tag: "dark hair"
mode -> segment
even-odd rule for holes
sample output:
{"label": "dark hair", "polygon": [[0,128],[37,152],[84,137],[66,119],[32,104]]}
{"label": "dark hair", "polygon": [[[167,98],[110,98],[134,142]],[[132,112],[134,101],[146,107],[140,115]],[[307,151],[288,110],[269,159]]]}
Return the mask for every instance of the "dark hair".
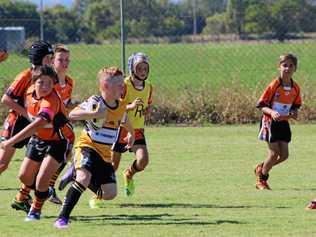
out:
{"label": "dark hair", "polygon": [[38,79],[42,76],[48,76],[52,78],[54,83],[58,83],[58,76],[54,69],[50,66],[48,65],[43,65],[39,66],[36,66],[32,71],[32,82],[35,83],[37,79]]}
{"label": "dark hair", "polygon": [[45,41],[41,41],[41,40],[33,43],[29,50],[29,57],[30,63],[31,63],[36,66],[41,65],[42,65],[42,61],[45,56],[51,54],[53,55],[53,50],[52,45]]}
{"label": "dark hair", "polygon": [[295,69],[297,69],[298,61],[297,57],[293,54],[291,53],[287,53],[282,55],[279,57],[279,65],[287,60],[291,60],[293,63],[295,67]]}

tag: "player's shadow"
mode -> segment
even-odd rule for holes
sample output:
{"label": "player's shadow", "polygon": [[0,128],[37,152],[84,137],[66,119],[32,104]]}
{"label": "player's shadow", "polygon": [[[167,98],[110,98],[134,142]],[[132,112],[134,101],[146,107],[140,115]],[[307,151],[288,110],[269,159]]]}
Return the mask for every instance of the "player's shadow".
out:
{"label": "player's shadow", "polygon": [[0,188],[0,191],[17,191],[20,189],[16,188],[7,188],[3,187],[5,188]]}
{"label": "player's shadow", "polygon": [[124,203],[117,205],[122,208],[238,208],[236,209],[243,208],[250,208],[250,206],[239,205],[233,206],[235,205],[228,205],[222,206],[211,204],[198,204],[178,203],[151,203],[143,204],[127,203]]}
{"label": "player's shadow", "polygon": [[187,218],[179,217],[166,213],[158,214],[134,215],[136,214],[130,215],[126,214],[120,215],[105,215],[83,216],[72,216],[71,220],[79,222],[92,223],[95,225],[155,225],[210,225],[233,224],[245,224],[247,223],[235,220],[212,220],[214,221],[201,220],[194,218]]}
{"label": "player's shadow", "polygon": [[12,162],[21,162],[25,159],[23,158],[16,158],[11,161]]}
{"label": "player's shadow", "polygon": [[[122,204],[118,204],[119,207],[124,208],[196,208],[223,209],[241,209],[262,208],[267,208],[267,206],[263,206],[255,205],[256,206],[248,205],[225,205],[205,204],[198,204],[178,203],[156,203],[142,204],[128,203],[124,203]],[[290,207],[282,206],[278,206],[274,208],[288,208]]]}
{"label": "player's shadow", "polygon": [[281,188],[277,190],[280,191],[295,191],[299,192],[304,191],[311,191],[316,192],[316,188]]}

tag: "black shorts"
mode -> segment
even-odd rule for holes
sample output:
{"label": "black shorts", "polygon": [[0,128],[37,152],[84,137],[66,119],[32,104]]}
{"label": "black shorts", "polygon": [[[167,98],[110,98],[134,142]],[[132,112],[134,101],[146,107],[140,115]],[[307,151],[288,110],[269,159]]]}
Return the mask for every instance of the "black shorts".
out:
{"label": "black shorts", "polygon": [[[122,153],[126,152],[127,150],[125,147],[127,144],[125,140],[124,140],[127,135],[127,131],[125,128],[121,127],[119,129],[119,133],[115,142],[112,147],[112,151]],[[142,145],[146,146],[146,141],[144,133],[144,129],[136,129],[134,130],[135,134],[135,138],[134,145]],[[130,152],[132,152],[132,149],[129,149]]]}
{"label": "black shorts", "polygon": [[116,178],[114,169],[111,163],[105,162],[97,152],[91,148],[87,147],[78,147],[77,149],[76,147],[75,160],[75,168],[83,168],[87,170],[91,173],[91,180],[89,186],[88,186],[90,190],[92,190],[95,194],[100,189],[102,184],[115,183],[116,183]]}
{"label": "black shorts", "polygon": [[42,140],[37,137],[33,136],[30,140],[27,146],[26,154],[26,158],[27,157],[34,161],[38,162],[42,162],[45,156],[49,155],[53,157],[58,163],[62,163],[66,160],[66,156],[68,149],[68,145],[69,145],[67,140],[51,141],[46,141]]}
{"label": "black shorts", "polygon": [[[128,144],[126,143],[114,143],[112,147],[112,151],[122,153],[126,152],[128,150],[124,147]],[[133,146],[138,145],[145,145],[146,147],[146,142],[145,138],[141,138],[143,139],[135,140],[135,141],[133,145]],[[132,149],[129,149],[129,152],[133,152]]]}
{"label": "black shorts", "polygon": [[275,142],[282,141],[289,143],[291,140],[291,131],[290,126],[288,121],[274,121],[274,119],[271,123],[271,129],[270,127],[271,133],[271,135],[269,141],[271,143]]}
{"label": "black shorts", "polygon": [[[6,118],[3,125],[3,129],[1,135],[1,140],[6,140],[12,137],[22,130],[25,127],[31,123],[25,118],[26,117],[16,115],[16,113],[14,112],[10,112]],[[22,148],[28,144],[30,138],[27,138],[15,144],[14,145],[13,147],[16,148]]]}

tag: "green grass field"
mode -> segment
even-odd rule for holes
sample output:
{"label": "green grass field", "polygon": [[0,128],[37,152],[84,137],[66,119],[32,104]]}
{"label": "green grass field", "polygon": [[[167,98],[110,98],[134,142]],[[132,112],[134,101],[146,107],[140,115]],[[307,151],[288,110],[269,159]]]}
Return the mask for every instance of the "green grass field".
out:
{"label": "green grass field", "polygon": [[[89,210],[87,203],[91,195],[90,191],[85,192],[72,214],[72,223],[68,230],[55,230],[52,225],[60,208],[48,202],[44,205],[42,221],[35,223],[24,223],[25,214],[10,208],[10,202],[17,191],[18,184],[17,175],[23,152],[17,153],[8,170],[0,178],[0,237],[21,236],[25,237],[44,236],[115,236],[119,237],[178,236],[288,236],[316,236],[316,212],[308,212],[303,209],[312,197],[316,196],[315,175],[314,171],[316,151],[313,144],[316,139],[316,125],[308,124],[292,126],[293,140],[290,146],[290,159],[272,170],[270,182],[273,191],[257,191],[254,186],[255,182],[253,167],[266,156],[266,144],[257,140],[257,126],[172,127],[147,128],[147,138],[149,146],[151,163],[146,171],[136,176],[136,195],[128,199],[123,196],[121,172],[132,159],[130,154],[125,155],[118,173],[119,196],[114,200],[109,202],[106,208],[95,210]],[[65,196],[63,191],[60,196]]]}
{"label": "green grass field", "polygon": [[[231,82],[233,80],[237,80],[248,86],[253,87],[260,83],[265,85],[271,78],[277,74],[276,65],[279,55],[285,52],[293,52],[299,57],[299,68],[295,77],[299,80],[314,80],[314,76],[316,72],[314,64],[314,56],[316,53],[316,43],[305,41],[307,42],[285,43],[241,43],[237,42],[227,43],[183,44],[135,44],[126,46],[126,60],[131,53],[137,51],[142,51],[149,55],[151,64],[150,79],[154,85],[159,94],[164,93],[175,94],[180,88],[198,88],[207,86],[214,89]],[[70,75],[76,79],[76,83],[75,94],[86,96],[96,91],[96,84],[95,79],[97,71],[104,66],[114,65],[121,66],[120,61],[120,45],[116,44],[92,45],[78,44],[69,46],[71,53]],[[27,58],[12,54],[9,59],[0,65],[0,77],[12,80],[17,73],[29,66]]]}

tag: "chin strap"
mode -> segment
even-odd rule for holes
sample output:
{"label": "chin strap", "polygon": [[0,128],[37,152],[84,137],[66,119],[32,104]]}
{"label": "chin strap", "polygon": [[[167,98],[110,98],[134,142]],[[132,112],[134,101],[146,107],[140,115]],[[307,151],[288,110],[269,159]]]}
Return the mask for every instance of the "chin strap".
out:
{"label": "chin strap", "polygon": [[140,81],[144,81],[149,77],[147,76],[146,78],[142,79],[139,77],[133,72],[133,77],[138,80]]}

